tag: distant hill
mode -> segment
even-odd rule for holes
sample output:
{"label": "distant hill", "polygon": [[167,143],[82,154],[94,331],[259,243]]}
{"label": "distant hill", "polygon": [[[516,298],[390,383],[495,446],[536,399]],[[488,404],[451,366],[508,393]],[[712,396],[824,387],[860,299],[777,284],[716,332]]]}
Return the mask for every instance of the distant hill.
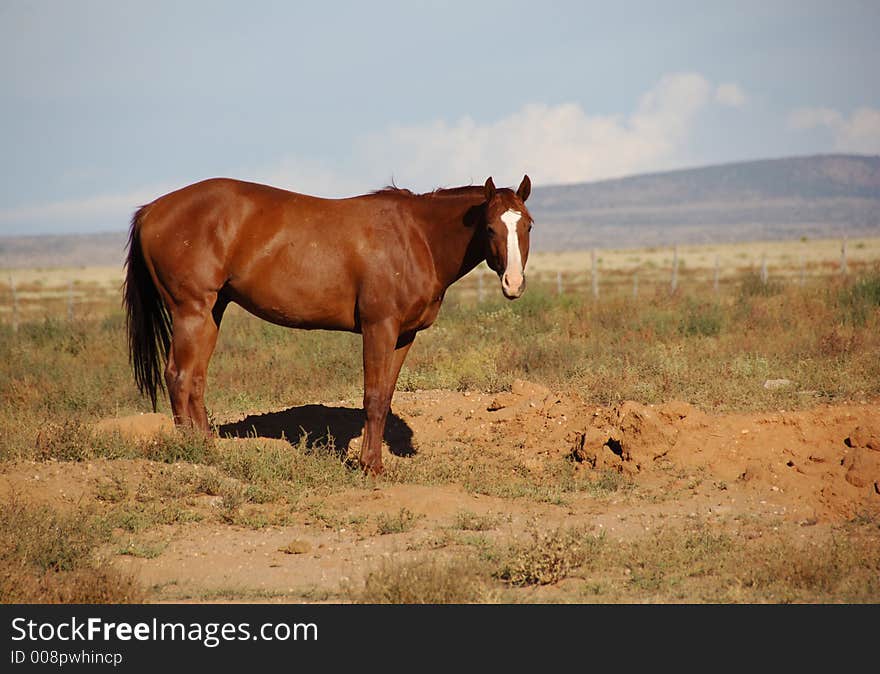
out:
{"label": "distant hill", "polygon": [[[103,233],[63,235],[47,235],[0,237],[0,268],[52,268],[94,266],[121,266],[124,259],[124,251],[128,235],[126,231]],[[0,282],[6,281],[0,276]]]}
{"label": "distant hill", "polygon": [[537,222],[532,238],[536,250],[559,250],[595,247],[628,247],[692,243],[784,239],[801,237],[880,236],[880,156],[827,155],[821,156],[761,160],[651,174],[591,183],[537,187],[528,205]]}
{"label": "distant hill", "polygon": [[[546,251],[596,248],[623,248],[698,243],[841,237],[880,236],[880,156],[825,155],[819,156],[761,160],[635,176],[590,183],[541,186],[538,179],[528,206],[536,221],[532,241],[533,251]],[[127,233],[112,233],[63,236],[0,237],[0,268],[122,265]]]}

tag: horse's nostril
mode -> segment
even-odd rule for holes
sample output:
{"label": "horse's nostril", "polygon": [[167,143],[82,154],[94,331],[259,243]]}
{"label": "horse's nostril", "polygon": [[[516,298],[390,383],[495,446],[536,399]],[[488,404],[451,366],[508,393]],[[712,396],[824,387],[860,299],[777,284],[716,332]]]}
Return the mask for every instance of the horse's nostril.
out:
{"label": "horse's nostril", "polygon": [[501,281],[504,286],[508,288],[515,289],[523,286],[525,281],[524,277],[514,278],[513,282],[509,276],[506,272],[502,277]]}

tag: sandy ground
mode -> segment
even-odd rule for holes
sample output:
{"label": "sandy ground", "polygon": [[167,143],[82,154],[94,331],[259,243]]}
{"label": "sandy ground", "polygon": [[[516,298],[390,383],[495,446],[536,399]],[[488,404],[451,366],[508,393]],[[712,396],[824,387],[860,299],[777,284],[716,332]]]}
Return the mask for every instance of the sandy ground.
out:
{"label": "sandy ground", "polygon": [[[387,560],[426,554],[443,546],[435,544],[461,512],[494,518],[496,526],[484,533],[490,541],[508,541],[524,536],[531,525],[547,530],[562,526],[583,526],[621,538],[644,536],[674,521],[697,517],[708,524],[750,519],[768,526],[792,527],[802,532],[880,512],[880,405],[879,401],[753,414],[707,414],[681,401],[649,406],[627,401],[612,407],[595,407],[528,382],[517,381],[512,391],[495,395],[444,391],[397,392],[394,407],[396,418],[387,437],[395,456],[384,449],[387,466],[409,461],[408,452],[438,463],[463,452],[509,463],[510,470],[537,475],[566,460],[600,480],[610,472],[624,474],[636,488],[603,496],[582,492],[572,493],[559,503],[472,493],[454,482],[431,486],[377,480],[358,488],[338,489],[288,517],[286,525],[255,529],[221,523],[214,519],[155,529],[146,537],[161,544],[161,555],[151,558],[119,554],[118,547],[106,550],[114,565],[130,572],[151,589],[156,601],[266,600],[271,601],[336,601],[347,587]],[[13,490],[60,507],[94,501],[98,482],[122,473],[132,486],[159,470],[183,469],[140,460],[102,461],[84,463],[20,463],[7,465],[0,477],[0,496]],[[221,428],[227,434],[278,438],[288,428],[326,428],[356,451],[359,441],[359,410],[350,402],[259,412],[226,421]],[[398,513],[403,507],[418,517],[412,530],[379,536],[373,524],[378,515]],[[154,414],[103,423],[135,435],[165,429],[171,421]],[[193,505],[206,511],[217,506],[218,497],[200,496]],[[246,443],[248,439],[227,439],[224,443]]]}

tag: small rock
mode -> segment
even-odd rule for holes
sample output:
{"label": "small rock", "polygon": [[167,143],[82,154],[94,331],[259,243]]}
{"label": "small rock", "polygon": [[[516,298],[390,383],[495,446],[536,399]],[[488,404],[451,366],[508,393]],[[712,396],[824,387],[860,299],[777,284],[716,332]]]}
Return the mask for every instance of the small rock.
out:
{"label": "small rock", "polygon": [[537,400],[542,400],[551,395],[550,390],[545,386],[524,380],[518,379],[512,383],[511,392],[515,395],[526,397]]}
{"label": "small rock", "polygon": [[304,554],[310,552],[312,548],[311,544],[305,540],[295,539],[285,546],[278,548],[278,550],[287,554]]}
{"label": "small rock", "polygon": [[658,411],[660,415],[670,421],[678,421],[698,414],[697,410],[691,405],[685,402],[678,400],[673,400],[659,406]]}
{"label": "small rock", "polygon": [[520,402],[521,402],[520,397],[512,393],[503,392],[494,397],[486,409],[489,411],[496,411],[515,405]]}
{"label": "small rock", "polygon": [[763,387],[768,390],[774,390],[786,387],[792,385],[793,382],[791,380],[782,378],[784,379],[768,379],[763,383]]}

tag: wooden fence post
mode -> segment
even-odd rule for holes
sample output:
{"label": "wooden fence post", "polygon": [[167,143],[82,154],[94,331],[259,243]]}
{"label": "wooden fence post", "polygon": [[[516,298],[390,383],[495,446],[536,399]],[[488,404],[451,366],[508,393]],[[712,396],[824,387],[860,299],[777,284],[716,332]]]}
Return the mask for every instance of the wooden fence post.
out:
{"label": "wooden fence post", "polygon": [[632,290],[634,300],[638,298],[639,287],[638,286],[638,268],[635,268],[633,276],[633,292]]}
{"label": "wooden fence post", "polygon": [[563,292],[563,288],[562,273],[560,270],[557,270],[557,275],[556,279],[557,283],[557,294],[562,296]]}
{"label": "wooden fence post", "polygon": [[594,247],[591,251],[591,278],[592,294],[594,299],[598,299],[599,295],[597,261],[596,250]]}
{"label": "wooden fence post", "polygon": [[719,291],[719,269],[720,265],[719,256],[716,253],[714,266],[713,287],[713,292],[717,295]]}
{"label": "wooden fence post", "polygon": [[842,241],[841,250],[840,271],[841,275],[845,276],[848,272],[847,259],[847,238],[845,234]]}
{"label": "wooden fence post", "polygon": [[17,332],[19,328],[19,313],[17,293],[14,280],[10,271],[9,276],[9,283],[12,301],[12,328],[14,332]]}
{"label": "wooden fence post", "polygon": [[71,278],[68,282],[68,293],[67,312],[68,322],[73,322],[74,314],[74,306],[73,285],[73,281]]}
{"label": "wooden fence post", "polygon": [[673,251],[673,263],[670,286],[670,294],[674,294],[676,292],[678,284],[678,252],[677,245],[675,245]]}
{"label": "wooden fence post", "polygon": [[761,264],[760,277],[762,285],[766,285],[768,280],[767,262],[766,257],[766,253],[762,253]]}

